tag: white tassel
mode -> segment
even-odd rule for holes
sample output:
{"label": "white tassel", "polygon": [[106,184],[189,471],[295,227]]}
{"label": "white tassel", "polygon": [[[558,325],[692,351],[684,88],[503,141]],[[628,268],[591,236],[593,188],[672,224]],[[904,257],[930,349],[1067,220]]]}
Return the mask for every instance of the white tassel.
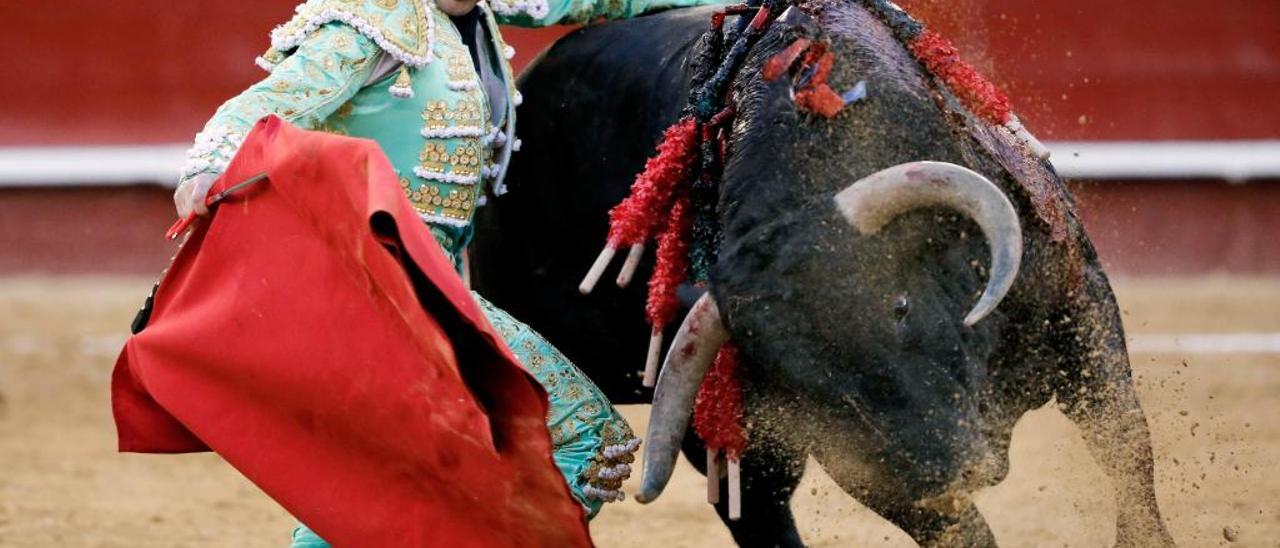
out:
{"label": "white tassel", "polygon": [[398,98],[405,99],[414,97],[414,92],[412,86],[412,79],[407,66],[402,65],[396,80],[389,89],[390,94]]}
{"label": "white tassel", "polygon": [[639,446],[642,440],[633,437],[628,442],[621,444],[611,445],[604,448],[603,455],[606,459],[615,460],[627,454],[633,453]]}
{"label": "white tassel", "polygon": [[627,464],[623,463],[615,466],[601,469],[598,474],[598,477],[605,480],[626,479],[630,478],[631,469]]}
{"label": "white tassel", "polygon": [[499,137],[506,137],[501,131],[500,128],[495,127],[491,127],[490,131],[483,137],[483,145],[487,147],[499,147],[503,144],[498,142]]}
{"label": "white tassel", "polygon": [[394,86],[394,85],[389,88],[389,93],[394,96],[401,99],[409,99],[415,96],[413,89],[410,87]]}
{"label": "white tassel", "polygon": [[608,490],[597,488],[593,486],[586,486],[583,491],[586,496],[590,499],[600,500],[607,503],[614,502],[619,502],[625,499],[625,495],[619,490]]}

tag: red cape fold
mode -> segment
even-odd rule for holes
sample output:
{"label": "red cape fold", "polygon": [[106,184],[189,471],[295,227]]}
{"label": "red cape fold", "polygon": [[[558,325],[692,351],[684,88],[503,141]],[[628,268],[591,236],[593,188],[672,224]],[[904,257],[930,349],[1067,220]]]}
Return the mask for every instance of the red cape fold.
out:
{"label": "red cape fold", "polygon": [[196,226],[158,287],[149,324],[125,344],[113,373],[112,400],[121,451],[155,453],[214,451],[334,546],[590,546],[584,515],[552,461],[545,392],[518,363],[488,322],[406,198],[387,159],[374,142],[300,130],[271,116],[257,123],[212,193],[266,171],[267,179],[233,194]]}

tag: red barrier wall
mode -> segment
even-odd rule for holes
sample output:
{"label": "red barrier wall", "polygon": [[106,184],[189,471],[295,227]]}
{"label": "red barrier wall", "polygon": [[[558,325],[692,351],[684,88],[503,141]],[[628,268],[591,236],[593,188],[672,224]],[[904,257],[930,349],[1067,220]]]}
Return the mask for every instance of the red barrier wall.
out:
{"label": "red barrier wall", "polygon": [[1102,0],[1043,1],[1029,0],[908,0],[902,4],[956,42],[963,55],[1010,93],[1015,108],[1039,136],[1046,139],[1081,140],[1259,139],[1280,137],[1280,106],[1274,98],[1280,86],[1280,2],[1265,0],[1150,0],[1146,1]]}
{"label": "red barrier wall", "polygon": [[[188,142],[219,104],[265,74],[252,61],[269,46],[268,33],[273,26],[289,19],[296,0],[223,1],[203,0],[132,0],[120,3],[97,0],[61,0],[57,2],[0,2],[0,20],[5,21],[6,33],[0,40],[0,65],[14,73],[0,88],[0,146],[50,144],[124,144]],[[504,34],[517,49],[517,66],[527,64],[544,45],[571,29],[563,27],[542,30],[504,29]]]}
{"label": "red barrier wall", "polygon": [[[1280,86],[1280,2],[1264,0],[1121,2],[1110,0],[1036,2],[1021,0],[917,0],[905,2],[918,16],[955,40],[969,59],[1008,89],[1027,124],[1045,139],[1199,139],[1280,137],[1280,109],[1273,95]],[[62,0],[55,2],[4,2],[0,11],[7,32],[0,39],[0,65],[9,73],[0,89],[0,144],[173,142],[188,140],[220,102],[262,75],[251,59],[266,48],[268,29],[290,16],[295,0],[225,1],[132,0],[125,2]],[[508,31],[523,63],[563,28],[540,31]]]}
{"label": "red barrier wall", "polygon": [[[1022,0],[908,0],[902,4],[959,45],[966,57],[1005,88],[1028,125],[1043,139],[1131,140],[1280,138],[1280,2],[1265,0],[1119,2],[1112,0],[1037,2]],[[251,60],[267,47],[267,31],[290,15],[295,0],[224,1],[216,0],[107,2],[100,0],[62,0],[58,2],[3,2],[0,10],[7,31],[0,38],[0,64],[7,73],[0,88],[0,145],[173,143],[188,141],[220,102],[263,75]],[[1077,185],[1082,214],[1104,257],[1117,272],[1145,274],[1194,274],[1217,271],[1280,273],[1280,183],[1233,186],[1217,182],[1116,183]],[[0,272],[159,272],[172,250],[159,236],[172,216],[168,191],[152,187],[0,189]],[[518,50],[517,65],[522,65],[565,28],[539,30],[503,29]]]}

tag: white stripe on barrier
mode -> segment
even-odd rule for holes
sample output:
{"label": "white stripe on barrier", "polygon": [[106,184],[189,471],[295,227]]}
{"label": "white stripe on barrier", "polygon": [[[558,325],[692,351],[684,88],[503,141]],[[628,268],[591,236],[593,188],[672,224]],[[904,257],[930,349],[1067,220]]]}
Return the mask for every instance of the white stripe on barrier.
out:
{"label": "white stripe on barrier", "polygon": [[1192,354],[1280,354],[1280,333],[1274,332],[1264,333],[1227,333],[1139,334],[1130,337],[1128,347],[1131,353]]}
{"label": "white stripe on barrier", "polygon": [[[1052,161],[1062,176],[1071,179],[1210,179],[1237,182],[1253,179],[1280,178],[1280,140],[1234,141],[1051,142],[1047,144],[1053,152]],[[184,161],[185,143],[172,145],[0,147],[0,187],[110,185],[149,183],[172,186]]]}
{"label": "white stripe on barrier", "polygon": [[1069,142],[1050,143],[1053,163],[1063,177],[1074,179],[1211,179],[1235,182],[1280,177],[1280,140],[1234,141],[1217,141]]}
{"label": "white stripe on barrier", "polygon": [[0,147],[0,187],[89,186],[112,186],[143,183],[174,186],[181,168],[185,161],[185,152],[189,145],[139,145],[130,146]]}

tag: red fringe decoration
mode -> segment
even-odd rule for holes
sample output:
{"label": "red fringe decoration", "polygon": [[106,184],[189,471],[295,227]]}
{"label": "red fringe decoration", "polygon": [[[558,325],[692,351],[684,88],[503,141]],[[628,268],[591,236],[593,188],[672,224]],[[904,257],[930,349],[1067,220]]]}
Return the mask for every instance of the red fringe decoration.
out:
{"label": "red fringe decoration", "polygon": [[697,122],[691,117],[686,117],[667,129],[659,146],[657,155],[648,160],[644,171],[635,179],[629,196],[610,211],[610,225],[609,242],[619,247],[623,247],[642,243],[651,237],[658,223],[667,216],[674,190],[690,178],[699,157],[697,149]]}
{"label": "red fringe decoration", "polygon": [[689,238],[692,226],[692,218],[687,193],[682,193],[672,205],[665,229],[658,240],[657,261],[648,285],[649,291],[646,307],[646,315],[651,326],[658,329],[669,323],[674,317],[680,306],[676,293],[677,287],[687,279],[689,264]]}
{"label": "red fringe decoration", "polygon": [[728,460],[737,460],[746,448],[747,435],[743,422],[743,402],[739,356],[738,348],[728,343],[719,352],[713,364],[703,380],[696,398],[693,423],[696,432],[709,449],[724,451]]}
{"label": "red fringe decoration", "polygon": [[972,66],[960,59],[958,51],[950,41],[931,31],[926,30],[910,44],[912,52],[930,71],[942,79],[958,96],[967,107],[990,123],[1000,125],[1007,123],[1013,117],[1009,99],[1001,90],[976,71]]}

